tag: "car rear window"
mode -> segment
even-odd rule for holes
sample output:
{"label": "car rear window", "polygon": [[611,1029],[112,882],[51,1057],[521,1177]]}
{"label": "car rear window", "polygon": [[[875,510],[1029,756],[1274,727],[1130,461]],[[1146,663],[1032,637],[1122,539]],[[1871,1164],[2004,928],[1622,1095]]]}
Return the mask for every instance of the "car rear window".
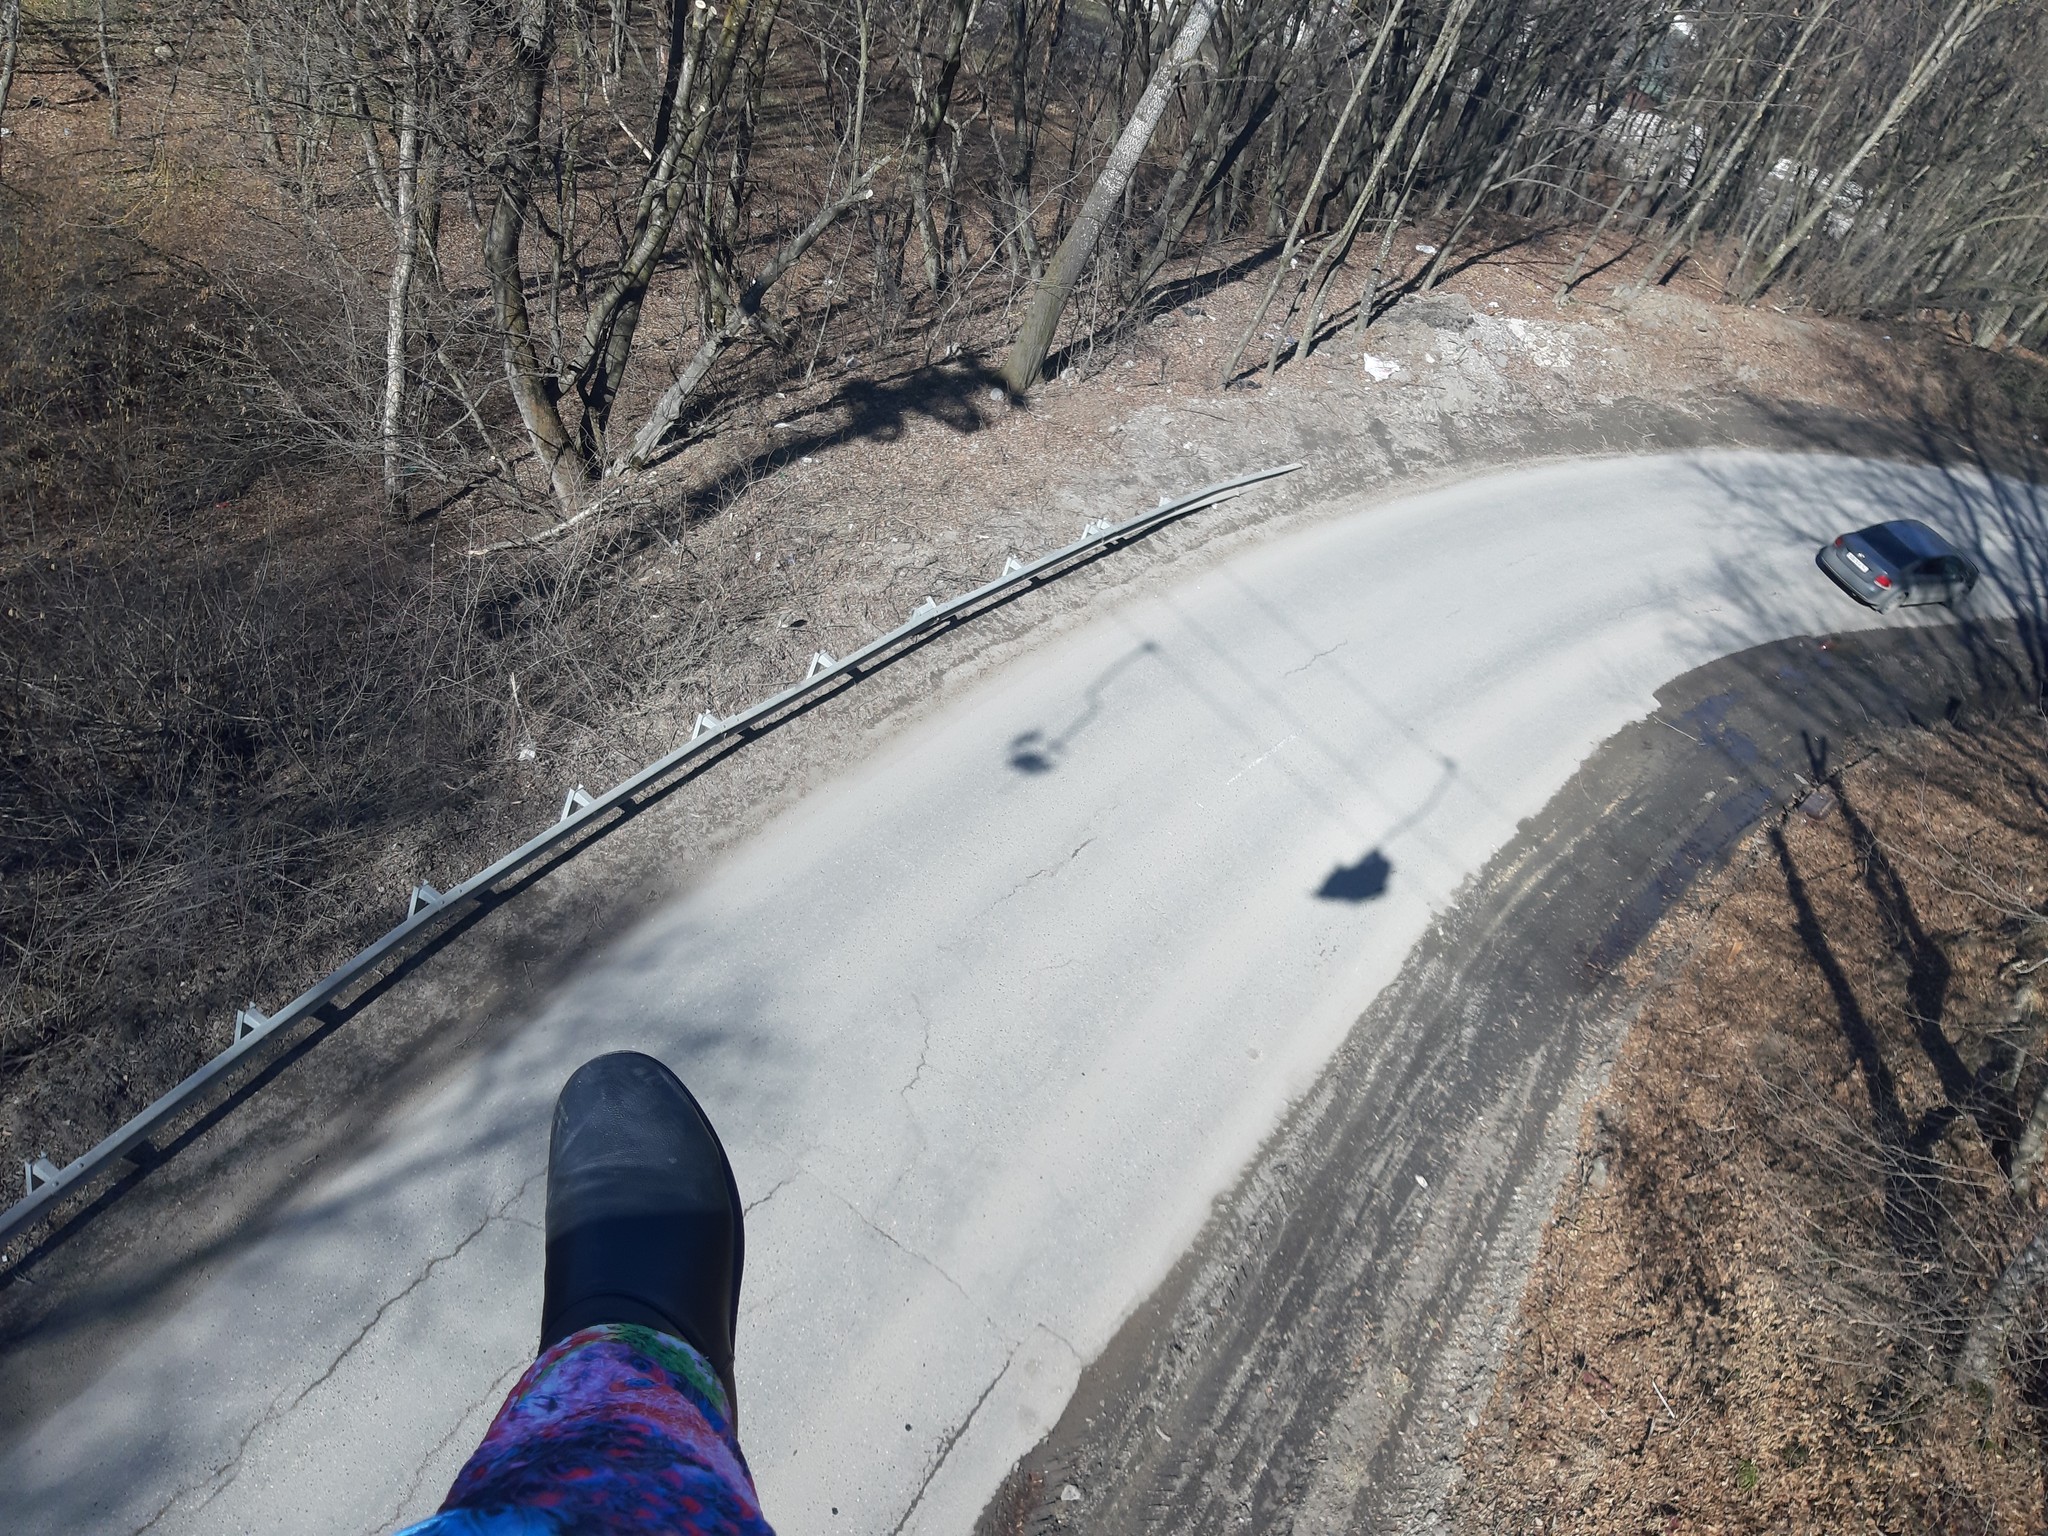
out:
{"label": "car rear window", "polygon": [[1895,570],[1903,570],[1916,563],[1920,557],[1918,552],[1909,548],[1882,525],[1863,529],[1853,537]]}

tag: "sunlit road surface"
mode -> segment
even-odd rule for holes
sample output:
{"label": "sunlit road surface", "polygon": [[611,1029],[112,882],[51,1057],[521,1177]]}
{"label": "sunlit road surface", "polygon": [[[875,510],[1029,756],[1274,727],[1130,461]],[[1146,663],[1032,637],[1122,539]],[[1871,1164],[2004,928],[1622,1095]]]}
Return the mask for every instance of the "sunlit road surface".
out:
{"label": "sunlit road surface", "polygon": [[1869,520],[1915,514],[1943,529],[1988,568],[1970,613],[2040,611],[2043,507],[2022,487],[1878,463],[1729,453],[1557,465],[1373,506],[1265,545],[1032,653],[740,846],[690,892],[593,957],[537,1018],[289,1205],[174,1313],[0,1459],[1,1524],[16,1532],[371,1532],[430,1513],[531,1352],[538,1317],[546,1117],[559,1082],[590,1054],[628,1046],[662,1055],[690,1082],[726,1138],[750,1212],[739,1365],[743,1436],[769,1516],[783,1532],[965,1532],[1009,1465],[1056,1419],[1083,1367],[1195,1236],[1208,1209],[1402,961],[1430,918],[1608,734],[1652,709],[1658,684],[1717,655],[1803,632],[1956,621],[1942,609],[1880,618],[1852,604],[1813,565],[1818,542]]}

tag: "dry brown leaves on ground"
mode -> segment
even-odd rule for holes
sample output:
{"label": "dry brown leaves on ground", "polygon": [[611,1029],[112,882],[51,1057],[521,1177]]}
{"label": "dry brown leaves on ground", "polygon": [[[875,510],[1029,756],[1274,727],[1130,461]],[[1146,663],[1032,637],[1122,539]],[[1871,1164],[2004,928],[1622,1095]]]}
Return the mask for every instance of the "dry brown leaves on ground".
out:
{"label": "dry brown leaves on ground", "polygon": [[2041,1229],[2045,1199],[2025,1178],[2027,1120],[2044,1106],[2043,1022],[2027,967],[2048,950],[2040,908],[2048,886],[2048,730],[2036,715],[1982,730],[1950,729],[1910,738],[1840,776],[1828,813],[1765,829],[1715,891],[1669,921],[1660,942],[1678,968],[1642,1013],[1582,1131],[1580,1171],[1548,1231],[1493,1405],[1469,1446],[1460,1514],[1466,1529],[1511,1532],[2037,1532],[2044,1529],[2044,1383],[2041,1314],[2021,1310],[1995,1391],[1957,1385],[1956,1359],[1999,1274]]}

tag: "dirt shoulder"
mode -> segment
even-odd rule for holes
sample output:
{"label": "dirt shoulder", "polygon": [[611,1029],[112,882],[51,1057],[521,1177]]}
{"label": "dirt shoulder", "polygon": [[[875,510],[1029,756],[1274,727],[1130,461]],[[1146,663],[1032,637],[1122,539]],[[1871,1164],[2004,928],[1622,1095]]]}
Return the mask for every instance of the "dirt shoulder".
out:
{"label": "dirt shoulder", "polygon": [[[1644,1008],[1580,1130],[1576,1167],[1542,1244],[1498,1389],[1467,1450],[1456,1514],[1470,1531],[2033,1532],[2047,1526],[2048,1375],[2039,1286],[2022,1295],[2004,1338],[1987,1334],[2000,1275],[2045,1230],[2039,1160],[2048,1120],[2048,1065],[2034,971],[2048,951],[2041,870],[2048,865],[2047,731],[2039,713],[1900,736],[1832,781],[1828,795],[1756,833],[1726,877],[1665,923],[1639,964],[1676,966]],[[1969,1369],[1974,1329],[1979,1353],[1990,1338],[1989,1373]]]}

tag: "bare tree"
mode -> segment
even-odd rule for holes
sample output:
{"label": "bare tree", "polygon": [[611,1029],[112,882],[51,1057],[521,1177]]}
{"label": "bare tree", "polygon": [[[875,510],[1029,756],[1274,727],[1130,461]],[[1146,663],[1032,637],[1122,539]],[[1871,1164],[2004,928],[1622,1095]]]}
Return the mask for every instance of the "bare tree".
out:
{"label": "bare tree", "polygon": [[489,279],[513,401],[557,501],[567,510],[580,507],[589,479],[586,461],[580,457],[559,412],[559,387],[543,368],[533,335],[520,250],[539,160],[542,110],[554,40],[553,12],[548,0],[518,0],[506,17],[508,123],[495,170],[500,189],[482,243],[483,264]]}
{"label": "bare tree", "polygon": [[[1963,313],[1984,345],[2039,335],[2048,316],[2048,110],[2021,84],[2029,60],[2048,58],[2035,8],[2000,0],[1949,0],[1931,21],[1909,0],[1811,0],[1784,17],[1714,0],[1677,17],[1642,0],[1516,0],[1487,10],[1467,0],[1200,0],[1178,15],[1132,0],[1082,13],[1061,0],[1016,0],[990,15],[973,0],[736,0],[726,8],[514,1],[480,11],[466,0],[241,0],[240,88],[251,103],[253,139],[323,250],[361,252],[331,147],[360,140],[353,176],[381,211],[378,384],[362,430],[391,500],[420,468],[461,477],[455,438],[505,476],[521,459],[543,471],[547,503],[574,515],[600,480],[644,468],[743,342],[791,345],[770,290],[822,254],[826,231],[855,222],[833,268],[861,267],[871,307],[858,313],[852,282],[820,294],[808,348],[814,362],[848,327],[885,345],[909,322],[927,356],[946,317],[989,312],[1032,282],[1004,362],[1012,387],[1035,380],[1087,273],[1090,333],[1113,329],[1150,304],[1173,265],[1233,242],[1273,241],[1263,295],[1232,368],[1262,328],[1276,333],[1267,369],[1311,349],[1368,229],[1375,254],[1361,280],[1358,326],[1370,325],[1385,283],[1435,284],[1470,231],[1498,214],[1570,230],[1578,251],[1560,297],[1617,241],[1711,264],[1736,295],[1769,281],[1813,305],[1891,314],[1929,305]],[[819,158],[795,201],[786,176],[759,202],[751,167],[765,103]],[[484,292],[443,282],[442,205],[474,212]],[[696,326],[671,359],[648,360],[636,344],[649,303],[692,310]],[[962,215],[985,208],[1009,273],[973,292]],[[1435,258],[1413,276],[1391,263],[1396,226],[1413,217],[1434,222]],[[893,181],[878,180],[860,145],[885,120],[901,138]],[[478,370],[473,342],[489,336],[497,377]],[[612,419],[630,394],[636,419],[616,435]],[[796,164],[795,139],[774,146],[779,168]],[[815,85],[792,61],[816,56]]]}
{"label": "bare tree", "polygon": [[1768,85],[1753,101],[1738,131],[1716,159],[1712,171],[1691,191],[1686,216],[1672,231],[1650,262],[1650,271],[1660,274],[1660,281],[1669,280],[1665,264],[1676,252],[1681,258],[1693,248],[1703,222],[1733,173],[1744,163],[1757,132],[1773,105],[1780,99],[1801,56],[1833,9],[1836,0],[1814,0],[1794,41],[1779,62]]}
{"label": "bare tree", "polygon": [[946,29],[935,71],[928,71],[924,46],[931,0],[916,0],[906,49],[906,74],[912,99],[911,144],[906,155],[906,169],[911,191],[914,221],[918,234],[927,289],[935,295],[942,291],[946,275],[946,246],[939,230],[930,189],[930,178],[941,135],[948,121],[954,92],[979,0],[945,0]]}
{"label": "bare tree", "polygon": [[1174,42],[1160,62],[1032,298],[1004,363],[1003,376],[1012,393],[1021,395],[1036,381],[1057,329],[1060,315],[1094,252],[1114,207],[1122,200],[1181,72],[1192,62],[1204,42],[1220,0],[1195,0]]}
{"label": "bare tree", "polygon": [[1225,368],[1226,378],[1234,372],[1251,337],[1264,322],[1282,282],[1295,264],[1304,228],[1319,201],[1330,166],[1362,96],[1371,81],[1387,43],[1396,34],[1405,0],[1395,0],[1378,26],[1370,52],[1365,57],[1305,189],[1274,266],[1273,273],[1237,347]]}
{"label": "bare tree", "polygon": [[627,453],[614,472],[643,468],[675,424],[721,355],[758,321],[764,296],[848,210],[872,196],[870,182],[888,162],[877,161],[858,177],[846,192],[826,205],[764,264],[729,308],[725,322],[707,334],[673,384],[661,396],[634,435]]}
{"label": "bare tree", "polygon": [[[1429,55],[1414,78],[1395,120],[1379,138],[1372,164],[1354,196],[1351,209],[1335,235],[1318,254],[1307,275],[1296,285],[1296,303],[1304,292],[1314,294],[1308,325],[1312,327],[1319,316],[1325,275],[1344,259],[1370,208],[1374,205],[1388,162],[1426,100],[1437,92],[1451,67],[1465,23],[1473,8],[1474,0],[1449,0]],[[1267,300],[1255,313],[1226,366],[1224,378],[1233,375],[1259,325],[1263,323],[1272,297],[1269,289]],[[1272,356],[1275,361],[1286,346],[1284,336],[1275,341]],[[1312,330],[1304,330],[1304,348],[1312,338]]]}
{"label": "bare tree", "polygon": [[118,139],[121,132],[121,98],[120,83],[115,67],[109,33],[109,0],[97,0],[95,34],[102,78],[108,106],[109,135]]}
{"label": "bare tree", "polygon": [[1767,287],[1788,258],[1809,238],[1820,221],[1835,207],[1835,200],[1847,192],[1858,169],[1933,84],[1961,46],[2008,0],[1957,0],[1877,120],[1840,166],[1819,183],[1823,195],[1815,197],[1804,214],[1771,250],[1742,291],[1745,297],[1753,297]]}
{"label": "bare tree", "polygon": [[399,69],[390,89],[395,101],[395,155],[388,179],[381,173],[381,157],[374,127],[364,124],[369,163],[392,229],[394,257],[388,289],[383,392],[379,423],[383,481],[387,502],[397,506],[404,499],[402,429],[407,400],[411,298],[421,245],[420,189],[427,75],[423,58],[424,0],[404,0]]}
{"label": "bare tree", "polygon": [[4,123],[5,113],[18,61],[22,8],[22,0],[4,0],[4,4],[0,4],[0,123]]}

